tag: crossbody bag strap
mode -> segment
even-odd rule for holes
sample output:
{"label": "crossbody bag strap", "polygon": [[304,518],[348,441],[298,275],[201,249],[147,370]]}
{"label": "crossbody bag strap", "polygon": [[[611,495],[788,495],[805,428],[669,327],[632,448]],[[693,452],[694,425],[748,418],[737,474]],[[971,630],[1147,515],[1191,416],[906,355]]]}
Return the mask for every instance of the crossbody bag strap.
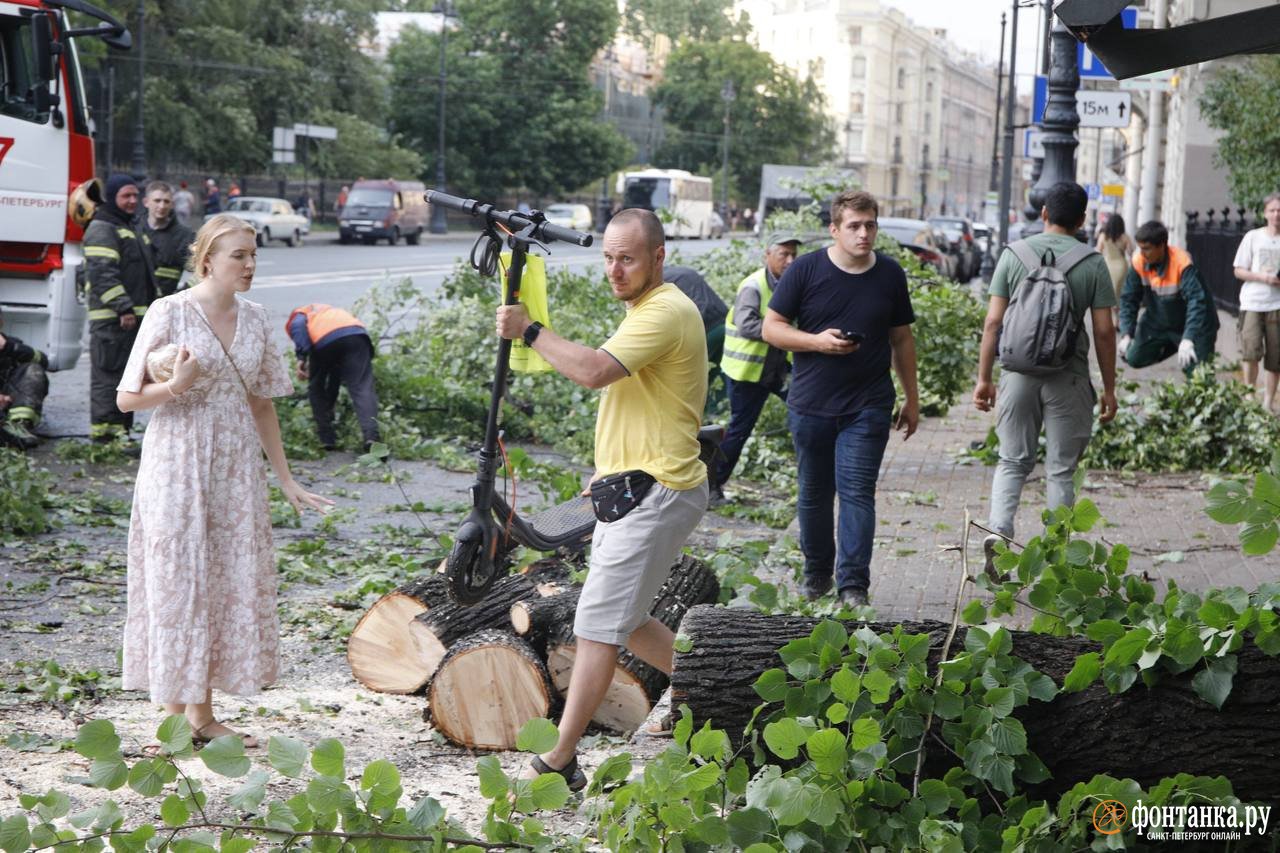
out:
{"label": "crossbody bag strap", "polygon": [[247,396],[252,396],[242,375],[227,348],[222,342],[213,328],[210,322],[205,316],[198,306],[193,306],[197,315],[210,331],[215,340],[219,345],[227,359],[233,368],[241,385]]}

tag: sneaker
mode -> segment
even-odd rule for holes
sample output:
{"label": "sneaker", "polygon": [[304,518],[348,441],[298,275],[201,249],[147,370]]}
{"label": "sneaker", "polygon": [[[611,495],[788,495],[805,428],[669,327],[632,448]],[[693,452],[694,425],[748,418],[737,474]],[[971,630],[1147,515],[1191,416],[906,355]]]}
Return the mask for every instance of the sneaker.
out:
{"label": "sneaker", "polygon": [[23,450],[31,449],[38,445],[39,440],[30,429],[24,420],[17,419],[7,421],[0,429],[0,437],[5,442]]}
{"label": "sneaker", "polygon": [[802,583],[800,589],[802,596],[806,599],[812,601],[816,600],[827,594],[832,589],[832,581],[830,578],[816,579],[806,577]]}
{"label": "sneaker", "polygon": [[993,583],[1000,584],[1004,582],[1004,578],[995,564],[996,554],[995,546],[1005,540],[1000,536],[992,534],[986,537],[983,542],[984,564],[984,572]]}
{"label": "sneaker", "polygon": [[721,486],[710,486],[709,491],[708,508],[713,509],[724,505],[727,501]]}
{"label": "sneaker", "polygon": [[839,597],[842,604],[849,607],[860,607],[867,606],[869,602],[867,591],[855,588],[840,590]]}

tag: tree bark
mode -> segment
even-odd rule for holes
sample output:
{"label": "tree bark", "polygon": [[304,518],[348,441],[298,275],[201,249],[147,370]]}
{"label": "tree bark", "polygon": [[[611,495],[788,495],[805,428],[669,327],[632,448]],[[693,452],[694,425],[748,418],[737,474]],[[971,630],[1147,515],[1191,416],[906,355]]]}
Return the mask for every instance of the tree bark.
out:
{"label": "tree bark", "polygon": [[512,604],[509,614],[512,626],[517,635],[527,638],[541,637],[545,641],[548,636],[560,632],[565,625],[572,626],[581,588],[574,588],[549,596],[538,598],[523,599]]}
{"label": "tree bark", "polygon": [[[1280,707],[1280,658],[1266,656],[1248,639],[1240,653],[1232,691],[1220,712],[1193,692],[1192,679],[1199,668],[1175,676],[1164,672],[1156,685],[1147,688],[1140,680],[1126,692],[1112,695],[1100,680],[1082,692],[1060,695],[1048,703],[1035,700],[1014,712],[1027,730],[1028,748],[1044,762],[1054,777],[1034,790],[1036,796],[1052,796],[1098,774],[1133,778],[1145,787],[1180,772],[1227,776],[1240,798],[1271,800],[1280,788]],[[762,671],[783,665],[776,651],[790,640],[808,635],[820,620],[806,617],[770,616],[747,610],[695,606],[686,615],[680,629],[693,642],[690,651],[677,653],[672,678],[672,707],[688,704],[698,725],[708,719],[737,743],[760,700],[752,686]],[[1013,631],[1013,654],[1060,684],[1080,654],[1101,649],[1092,641]],[[929,669],[934,673],[948,627],[940,622],[900,623],[911,633],[930,633]],[[940,747],[928,745],[930,775],[938,774],[956,760]],[[899,623],[848,623],[849,630],[865,625],[881,634]],[[950,654],[963,648],[965,629],[959,627]]]}
{"label": "tree bark", "polygon": [[546,666],[527,642],[505,631],[487,630],[473,633],[453,644],[440,663],[428,686],[428,714],[432,725],[453,743],[467,748],[499,750],[514,750],[519,729],[530,719],[549,716],[554,702],[554,694]]}

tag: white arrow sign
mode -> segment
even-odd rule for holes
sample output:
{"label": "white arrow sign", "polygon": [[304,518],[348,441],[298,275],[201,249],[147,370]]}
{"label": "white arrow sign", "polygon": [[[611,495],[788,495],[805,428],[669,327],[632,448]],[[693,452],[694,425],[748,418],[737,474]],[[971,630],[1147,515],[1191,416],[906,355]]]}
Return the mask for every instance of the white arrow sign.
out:
{"label": "white arrow sign", "polygon": [[1130,92],[1087,90],[1077,90],[1076,95],[1080,127],[1100,127],[1123,128],[1129,126],[1131,117],[1131,102],[1132,96]]}

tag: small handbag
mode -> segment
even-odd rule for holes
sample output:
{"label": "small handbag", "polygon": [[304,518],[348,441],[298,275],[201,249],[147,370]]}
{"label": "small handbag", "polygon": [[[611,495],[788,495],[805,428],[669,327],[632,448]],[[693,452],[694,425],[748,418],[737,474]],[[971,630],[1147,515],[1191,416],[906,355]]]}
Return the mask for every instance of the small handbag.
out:
{"label": "small handbag", "polygon": [[170,343],[148,353],[145,361],[147,374],[152,382],[161,383],[167,382],[173,377],[180,348],[175,343]]}
{"label": "small handbag", "polygon": [[591,482],[590,489],[593,512],[598,520],[607,523],[621,519],[641,503],[646,493],[656,481],[654,477],[642,470],[633,470],[610,475]]}

